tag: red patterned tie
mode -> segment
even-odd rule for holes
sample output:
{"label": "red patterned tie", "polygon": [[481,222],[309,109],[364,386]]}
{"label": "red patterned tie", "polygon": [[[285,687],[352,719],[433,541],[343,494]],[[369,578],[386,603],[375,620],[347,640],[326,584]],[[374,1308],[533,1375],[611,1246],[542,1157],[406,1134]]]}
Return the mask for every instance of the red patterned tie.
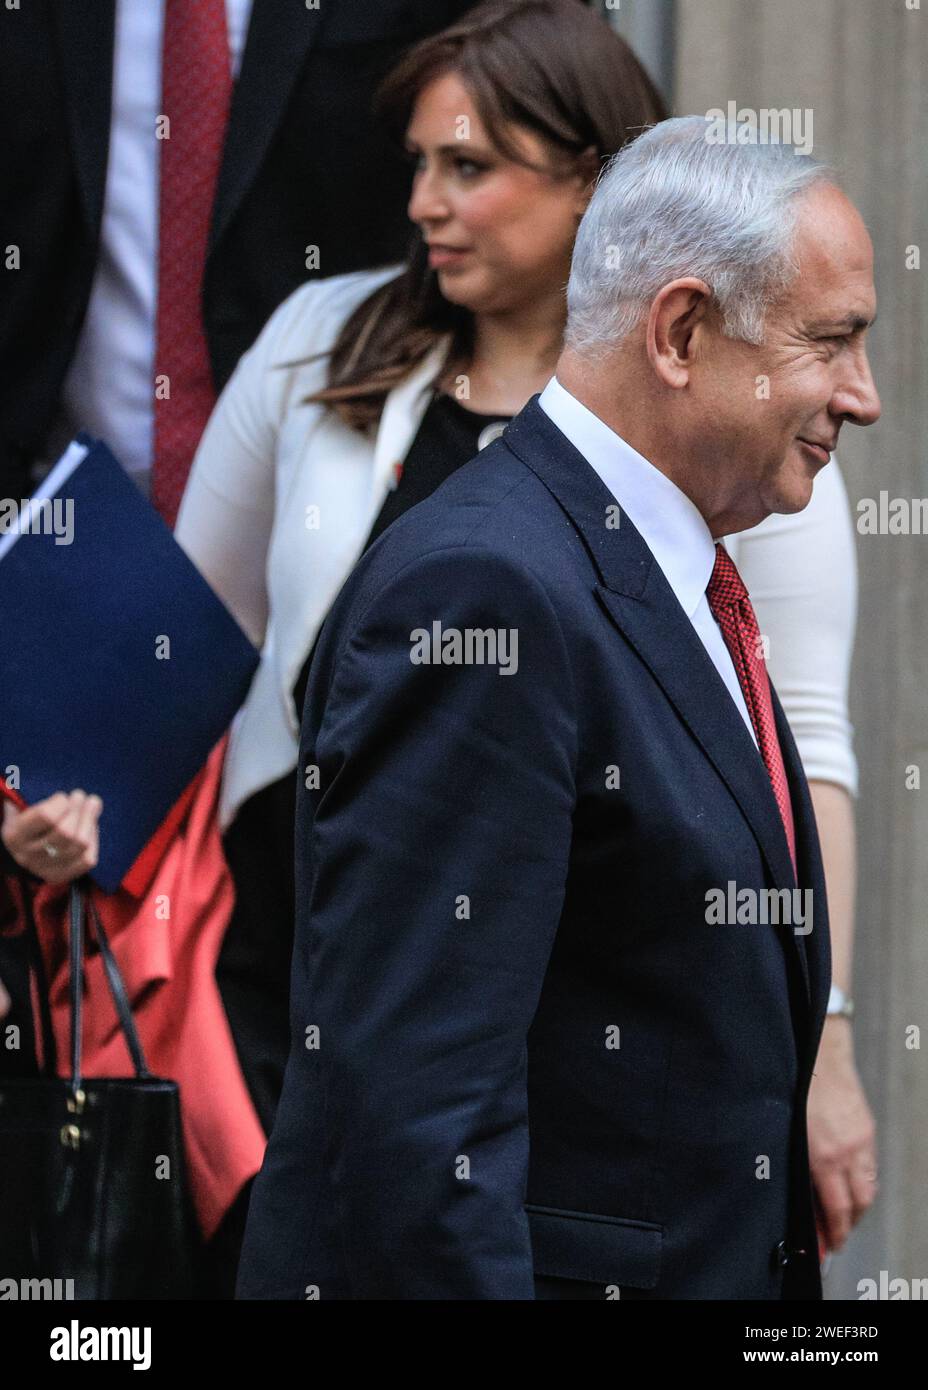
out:
{"label": "red patterned tie", "polygon": [[769,681],[756,617],[746,588],[731,558],[722,545],[717,543],[714,568],[706,591],[710,607],[718,623],[732,658],[781,816],[795,873],[796,869],[795,833],[789,788],[776,728]]}
{"label": "red patterned tie", "polygon": [[170,137],[160,140],[160,180],[156,378],[152,500],[168,524],[173,526],[196,447],[216,400],[202,317],[201,294],[209,228],[232,88],[225,0],[165,0],[161,112],[170,119]]}

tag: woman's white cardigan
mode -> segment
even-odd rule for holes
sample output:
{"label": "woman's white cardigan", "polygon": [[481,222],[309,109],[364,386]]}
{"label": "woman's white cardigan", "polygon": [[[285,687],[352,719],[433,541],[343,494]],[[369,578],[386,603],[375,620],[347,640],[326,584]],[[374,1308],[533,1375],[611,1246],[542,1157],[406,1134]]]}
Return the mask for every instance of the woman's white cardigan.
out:
{"label": "woman's white cardigan", "polygon": [[[417,431],[449,346],[442,337],[416,371],[389,394],[377,429],[367,437],[343,424],[331,409],[301,403],[304,396],[326,384],[327,356],[304,365],[281,366],[330,349],[345,319],[364,298],[402,268],[393,266],[305,283],[278,307],[227,382],[203,435],[179,512],[177,539],[261,651],[261,662],[231,731],[220,804],[221,824],[227,828],[245,799],[295,768],[300,734],[291,692],[327,611],[356,560]],[[774,516],[728,545],[754,601],[762,632],[768,637],[770,668],[809,774],[856,790],[856,769],[847,717],[846,691],[856,605],[853,535],[843,483],[834,462],[819,475],[810,507],[793,517]]]}

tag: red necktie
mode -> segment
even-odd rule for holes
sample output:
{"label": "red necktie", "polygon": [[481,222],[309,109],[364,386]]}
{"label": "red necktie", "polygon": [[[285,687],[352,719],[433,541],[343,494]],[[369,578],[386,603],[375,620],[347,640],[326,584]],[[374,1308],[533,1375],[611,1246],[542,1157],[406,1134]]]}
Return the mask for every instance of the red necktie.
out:
{"label": "red necktie", "polygon": [[731,558],[722,545],[717,543],[714,568],[706,591],[710,607],[718,623],[732,658],[764,763],[768,772],[783,824],[795,873],[796,869],[795,831],[789,788],[776,728],[769,679],[763,654],[758,624],[747,590]]}
{"label": "red necktie", "polygon": [[[161,113],[170,119],[170,135],[160,141],[160,180],[156,372],[155,414],[152,501],[169,525],[173,526],[196,447],[216,400],[202,316],[201,296],[208,235],[232,88],[225,0],[165,0]],[[165,395],[164,377],[168,381],[169,399]]]}

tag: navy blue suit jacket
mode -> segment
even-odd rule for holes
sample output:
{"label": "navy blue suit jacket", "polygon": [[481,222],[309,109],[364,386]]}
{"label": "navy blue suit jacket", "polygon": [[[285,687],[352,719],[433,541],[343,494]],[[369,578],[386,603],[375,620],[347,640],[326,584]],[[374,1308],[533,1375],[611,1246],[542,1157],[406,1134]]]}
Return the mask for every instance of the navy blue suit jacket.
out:
{"label": "navy blue suit jacket", "polygon": [[[821,1298],[804,1107],[830,986],[829,938],[822,867],[807,785],[778,700],[773,703],[795,811],[800,889],[812,889],[812,928],[706,920],[709,891],[791,889],[797,885],[769,776],[727,689],[644,541],[624,514],[617,530],[605,524],[615,498],[533,398],[500,438],[398,522],[367,552],[341,591],[320,637],[304,708],[297,834],[297,925],[292,977],[292,1048],[275,1128],[252,1197],[237,1292],[246,1298],[531,1299],[537,1297],[746,1299]],[[448,630],[517,632],[517,665],[413,661],[419,635]]]}

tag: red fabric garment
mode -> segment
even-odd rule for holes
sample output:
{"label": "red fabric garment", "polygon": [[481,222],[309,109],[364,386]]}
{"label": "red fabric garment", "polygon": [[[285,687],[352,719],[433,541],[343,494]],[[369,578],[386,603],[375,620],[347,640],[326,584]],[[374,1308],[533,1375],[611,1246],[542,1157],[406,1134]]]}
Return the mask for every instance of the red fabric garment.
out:
{"label": "red fabric garment", "polygon": [[163,43],[161,112],[171,123],[160,142],[160,176],[156,377],[169,379],[169,397],[156,390],[152,501],[169,525],[173,527],[194,453],[216,400],[202,315],[202,290],[209,231],[232,90],[225,0],[166,0]]}
{"label": "red fabric garment", "polygon": [[[208,1240],[246,1181],[260,1169],[266,1140],[243,1078],[213,971],[235,898],[232,879],[222,851],[217,804],[226,738],[215,747],[200,776],[184,795],[189,809],[137,896],[123,888],[113,895],[92,888],[93,900],[108,935],[126,985],[149,1070],[179,1083],[183,1133],[193,1199],[201,1230]],[[129,1076],[134,1074],[95,942],[88,941],[85,962],[83,1065],[86,1076]],[[59,1075],[68,1075],[69,1027],[67,936],[67,886],[41,885],[33,894],[36,923],[48,978]],[[41,1029],[37,1014],[34,1023],[39,1042]]]}
{"label": "red fabric garment", "polygon": [[768,772],[783,823],[795,873],[797,868],[794,822],[788,782],[776,728],[768,675],[757,620],[746,588],[733,561],[721,544],[717,543],[714,569],[707,587],[707,598],[730,652],[757,738],[759,748]]}

